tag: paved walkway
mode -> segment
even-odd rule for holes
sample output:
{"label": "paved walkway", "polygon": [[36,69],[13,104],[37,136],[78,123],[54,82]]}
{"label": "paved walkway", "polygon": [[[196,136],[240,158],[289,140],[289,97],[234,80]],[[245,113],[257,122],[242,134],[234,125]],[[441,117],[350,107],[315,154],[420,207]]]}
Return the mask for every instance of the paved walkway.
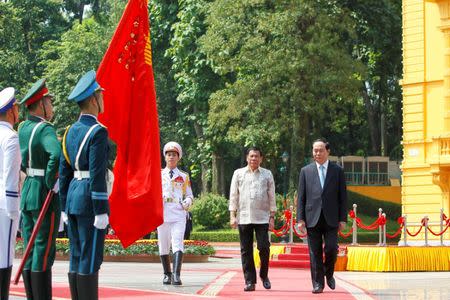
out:
{"label": "paved walkway", "polygon": [[[259,281],[255,292],[243,292],[244,281],[239,258],[212,258],[206,263],[184,263],[182,271],[183,286],[179,287],[162,285],[162,268],[159,263],[124,263],[104,262],[100,274],[100,299],[128,299],[132,300],[149,299],[254,299],[292,299],[296,298],[309,299],[416,299],[450,299],[450,272],[380,273],[352,272],[336,272],[337,289],[333,291],[326,288],[323,294],[319,295],[311,294],[310,270],[300,270],[272,268],[269,272],[272,284],[272,290],[265,290]],[[67,280],[68,261],[56,261],[53,270],[53,293],[54,299],[70,299]],[[22,283],[12,287],[10,300],[25,300]],[[19,259],[14,262],[16,268],[19,264]]]}

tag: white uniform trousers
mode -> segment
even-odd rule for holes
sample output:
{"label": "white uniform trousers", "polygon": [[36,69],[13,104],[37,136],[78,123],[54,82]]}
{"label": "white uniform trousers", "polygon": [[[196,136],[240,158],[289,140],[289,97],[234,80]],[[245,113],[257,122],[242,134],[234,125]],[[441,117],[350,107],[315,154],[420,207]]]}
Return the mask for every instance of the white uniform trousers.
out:
{"label": "white uniform trousers", "polygon": [[184,252],[184,235],[186,224],[186,217],[175,222],[165,222],[157,228],[158,233],[158,237],[159,255],[168,255],[170,251],[170,247],[172,244],[172,253],[179,251]]}
{"label": "white uniform trousers", "polygon": [[18,220],[12,221],[7,215],[6,210],[0,208],[0,269],[7,268],[12,266],[14,257],[16,240],[16,236],[18,228]]}

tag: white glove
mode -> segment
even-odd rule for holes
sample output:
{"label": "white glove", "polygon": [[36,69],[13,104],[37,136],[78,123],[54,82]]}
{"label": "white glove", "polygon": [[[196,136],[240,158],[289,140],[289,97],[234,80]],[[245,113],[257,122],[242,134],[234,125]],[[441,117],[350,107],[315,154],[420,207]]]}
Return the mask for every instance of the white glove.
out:
{"label": "white glove", "polygon": [[19,211],[10,211],[12,212],[8,212],[7,215],[10,219],[14,221],[17,220],[18,220],[19,216]]}
{"label": "white glove", "polygon": [[181,201],[181,203],[184,209],[187,210],[189,209],[192,203],[192,199],[190,198],[185,198],[185,199]]}
{"label": "white glove", "polygon": [[67,214],[63,211],[61,213],[61,219],[67,226],[68,222],[68,218]]}
{"label": "white glove", "polygon": [[58,181],[56,181],[52,190],[53,190],[55,194],[59,193],[59,179],[56,180]]}
{"label": "white glove", "polygon": [[95,227],[102,230],[106,228],[109,223],[109,218],[107,214],[106,213],[104,214],[96,215],[95,218],[94,223],[94,227]]}

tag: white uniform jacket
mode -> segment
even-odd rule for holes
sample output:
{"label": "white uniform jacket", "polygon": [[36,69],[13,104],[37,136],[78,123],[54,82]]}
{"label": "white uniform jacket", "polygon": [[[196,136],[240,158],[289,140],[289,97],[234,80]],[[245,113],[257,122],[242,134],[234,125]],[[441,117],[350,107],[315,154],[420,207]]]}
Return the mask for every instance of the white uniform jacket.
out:
{"label": "white uniform jacket", "polygon": [[161,170],[162,182],[162,188],[164,207],[164,222],[176,222],[186,218],[186,211],[191,205],[194,198],[191,187],[190,179],[188,174],[176,168],[171,170],[167,167]]}
{"label": "white uniform jacket", "polygon": [[7,122],[0,121],[0,209],[4,209],[7,214],[12,213],[18,215],[20,200],[19,186],[20,176],[21,156],[19,142],[17,133],[14,131],[12,126]]}

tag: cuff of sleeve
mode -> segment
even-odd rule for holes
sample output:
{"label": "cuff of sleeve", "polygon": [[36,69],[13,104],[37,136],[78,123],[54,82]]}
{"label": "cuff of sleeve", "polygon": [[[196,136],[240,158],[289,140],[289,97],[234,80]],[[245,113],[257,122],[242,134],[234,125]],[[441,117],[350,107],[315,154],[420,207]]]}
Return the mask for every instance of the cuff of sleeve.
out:
{"label": "cuff of sleeve", "polygon": [[19,208],[19,202],[20,200],[18,192],[6,191],[6,198],[5,196],[6,204],[6,210],[9,212],[17,211]]}
{"label": "cuff of sleeve", "polygon": [[108,196],[107,192],[98,192],[92,191],[91,194],[91,198],[94,200],[108,200]]}

